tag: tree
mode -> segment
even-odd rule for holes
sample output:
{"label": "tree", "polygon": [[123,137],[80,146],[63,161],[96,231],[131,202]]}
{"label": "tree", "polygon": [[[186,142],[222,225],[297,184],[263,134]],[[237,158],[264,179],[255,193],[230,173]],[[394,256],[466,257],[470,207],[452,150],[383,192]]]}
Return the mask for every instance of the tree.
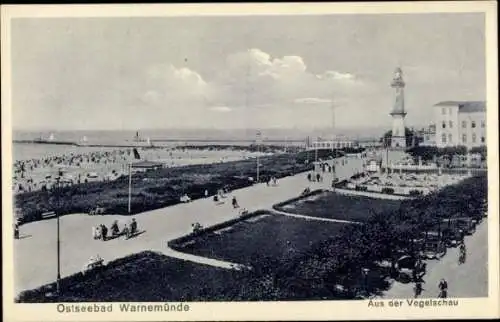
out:
{"label": "tree", "polygon": [[[411,129],[407,127],[405,127],[405,131],[406,145],[408,147],[413,147],[415,142],[415,146],[416,145],[422,140],[419,140],[417,134]],[[385,132],[381,139],[380,138],[380,142],[384,143],[384,146],[391,146],[392,130],[388,130],[390,131]]]}

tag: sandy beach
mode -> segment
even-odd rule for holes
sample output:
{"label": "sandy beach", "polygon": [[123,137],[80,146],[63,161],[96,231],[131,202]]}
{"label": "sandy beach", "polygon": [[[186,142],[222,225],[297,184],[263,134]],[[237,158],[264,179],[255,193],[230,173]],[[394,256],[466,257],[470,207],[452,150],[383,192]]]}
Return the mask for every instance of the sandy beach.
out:
{"label": "sandy beach", "polygon": [[[58,177],[64,186],[86,182],[115,180],[121,176],[128,174],[130,162],[140,161],[134,157],[133,148],[110,148],[65,146],[26,144],[16,144],[13,149],[16,158],[13,162],[14,171],[13,176],[13,190],[16,193],[34,191],[45,188],[50,188],[56,181]],[[215,150],[192,150],[170,147],[152,148],[137,148],[142,160],[153,161],[162,163],[164,167],[174,167],[198,164],[208,164],[242,160],[256,157],[258,155],[266,155],[270,154],[227,149]]]}

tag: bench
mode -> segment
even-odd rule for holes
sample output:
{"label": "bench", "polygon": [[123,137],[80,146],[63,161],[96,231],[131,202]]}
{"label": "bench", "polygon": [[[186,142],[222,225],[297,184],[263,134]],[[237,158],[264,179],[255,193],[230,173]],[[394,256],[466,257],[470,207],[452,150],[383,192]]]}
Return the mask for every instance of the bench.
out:
{"label": "bench", "polygon": [[49,211],[51,212],[45,212],[41,214],[41,218],[44,219],[46,219],[53,218],[57,216],[55,212],[53,211]]}

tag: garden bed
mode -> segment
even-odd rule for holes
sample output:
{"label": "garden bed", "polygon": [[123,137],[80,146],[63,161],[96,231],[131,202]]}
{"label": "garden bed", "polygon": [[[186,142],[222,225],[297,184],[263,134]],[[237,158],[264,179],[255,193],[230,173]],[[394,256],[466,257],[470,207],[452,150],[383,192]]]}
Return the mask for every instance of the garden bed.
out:
{"label": "garden bed", "polygon": [[218,230],[212,230],[194,237],[190,240],[183,240],[182,244],[178,243],[172,247],[176,250],[202,256],[239,263],[246,265],[253,265],[269,259],[273,261],[285,262],[303,254],[314,244],[325,240],[338,234],[346,224],[302,219],[262,212],[256,217],[234,223],[229,229],[221,229],[228,227],[222,227]]}
{"label": "garden bed", "polygon": [[322,192],[324,193],[311,197],[307,197],[288,203],[274,209],[286,212],[308,216],[360,222],[365,222],[375,213],[387,212],[399,209],[401,202],[396,200],[390,200],[373,198],[362,196],[354,196],[344,195],[332,192]]}
{"label": "garden bed", "polygon": [[33,290],[23,292],[17,297],[16,302],[27,303],[66,302],[118,302],[197,301],[230,300],[233,294],[237,294],[239,289],[239,281],[246,273],[203,265],[169,257],[153,252],[143,252],[110,262],[101,271],[92,271],[84,275],[78,273],[61,280],[61,295],[56,297],[47,297],[47,293],[54,292],[55,288],[55,282]]}

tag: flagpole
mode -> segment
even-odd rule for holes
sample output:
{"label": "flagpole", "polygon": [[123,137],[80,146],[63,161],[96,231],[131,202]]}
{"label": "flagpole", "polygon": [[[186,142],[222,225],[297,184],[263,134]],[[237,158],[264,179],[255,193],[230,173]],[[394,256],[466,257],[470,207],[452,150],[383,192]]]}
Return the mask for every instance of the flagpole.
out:
{"label": "flagpole", "polygon": [[260,177],[260,146],[262,138],[262,134],[259,129],[256,134],[257,155],[256,161],[257,159],[256,170],[256,182],[259,183]]}
{"label": "flagpole", "polygon": [[129,188],[128,205],[128,212],[130,215],[131,211],[131,195],[132,189],[131,185],[132,181],[131,171],[132,167],[132,162],[130,162],[129,165]]}

